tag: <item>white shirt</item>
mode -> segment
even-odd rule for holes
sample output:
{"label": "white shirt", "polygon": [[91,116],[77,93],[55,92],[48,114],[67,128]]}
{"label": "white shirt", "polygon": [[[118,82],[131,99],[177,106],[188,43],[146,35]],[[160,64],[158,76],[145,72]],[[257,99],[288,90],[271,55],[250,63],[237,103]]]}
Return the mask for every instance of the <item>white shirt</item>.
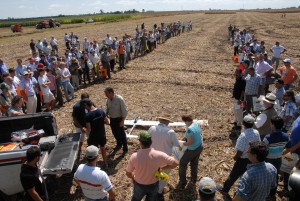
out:
{"label": "white shirt", "polygon": [[36,68],[36,65],[34,64],[29,63],[27,66],[27,70],[29,67],[32,73]]}
{"label": "white shirt", "polygon": [[256,130],[252,128],[247,128],[249,129],[245,129],[240,135],[237,140],[235,148],[236,151],[240,151],[243,152],[241,158],[248,158],[247,155],[247,151],[249,147],[249,142],[256,141],[261,141],[259,132]]}
{"label": "white shirt", "polygon": [[89,42],[87,41],[83,41],[83,50],[89,49]]}
{"label": "white shirt", "polygon": [[[60,70],[60,74],[66,76],[71,75],[69,70],[66,68]],[[61,81],[63,82],[70,81],[70,80],[69,76],[68,78],[65,78],[61,77]]]}
{"label": "white shirt", "polygon": [[95,55],[90,54],[89,58],[92,63],[95,64],[99,62],[99,58],[96,53]]}
{"label": "white shirt", "polygon": [[112,44],[112,40],[111,37],[106,37],[105,40],[108,45],[111,45]]}
{"label": "white shirt", "polygon": [[56,39],[54,38],[55,39],[51,39],[50,42],[51,45],[54,46],[56,45],[57,47],[58,44]]}
{"label": "white shirt", "polygon": [[169,155],[171,155],[173,146],[177,147],[178,145],[179,147],[179,142],[177,137],[175,131],[170,128],[164,124],[162,124],[160,123],[159,125],[150,127],[149,130],[150,134],[151,132],[152,139],[152,143],[151,147],[155,149],[156,150],[161,151]]}
{"label": "white shirt", "polygon": [[274,57],[279,58],[280,58],[281,54],[281,53],[285,48],[284,47],[280,45],[278,46],[274,45],[271,49],[272,49]]}
{"label": "white shirt", "polygon": [[98,167],[90,166],[89,166],[85,164],[81,164],[78,168],[74,175],[74,178],[80,182],[80,186],[83,192],[84,196],[91,199],[101,199],[106,198],[108,194],[107,191],[111,190],[113,186],[112,185],[110,180],[107,174]]}
{"label": "white shirt", "polygon": [[257,62],[257,63],[255,67],[256,73],[262,77],[263,78],[265,78],[265,73],[272,69],[273,69],[273,67],[269,65],[266,61],[260,61],[262,62]]}
{"label": "white shirt", "polygon": [[48,82],[49,80],[47,76],[46,77],[46,73],[45,75],[41,76],[43,77],[39,76],[38,78],[38,82],[39,84],[43,95],[46,95],[50,93],[50,91],[49,86],[45,87],[41,86],[44,84]]}

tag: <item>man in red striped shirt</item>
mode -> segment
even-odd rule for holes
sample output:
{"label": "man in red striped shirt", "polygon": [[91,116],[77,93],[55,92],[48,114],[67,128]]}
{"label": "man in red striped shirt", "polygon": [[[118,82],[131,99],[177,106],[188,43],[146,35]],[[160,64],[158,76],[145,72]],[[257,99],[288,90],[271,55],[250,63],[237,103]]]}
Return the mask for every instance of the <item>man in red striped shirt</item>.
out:
{"label": "man in red striped shirt", "polygon": [[98,167],[96,167],[99,153],[99,149],[96,146],[92,145],[86,148],[86,158],[88,162],[85,164],[81,164],[78,168],[74,175],[74,179],[76,183],[80,185],[84,195],[85,201],[115,201],[115,192],[112,185],[110,180],[107,174]]}

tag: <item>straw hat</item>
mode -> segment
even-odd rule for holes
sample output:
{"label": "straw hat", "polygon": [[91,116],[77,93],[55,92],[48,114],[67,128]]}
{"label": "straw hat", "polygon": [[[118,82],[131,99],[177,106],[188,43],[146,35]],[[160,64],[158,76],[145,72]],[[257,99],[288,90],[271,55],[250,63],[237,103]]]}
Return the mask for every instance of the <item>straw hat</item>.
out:
{"label": "straw hat", "polygon": [[271,104],[275,104],[276,99],[276,95],[272,93],[268,93],[263,99],[263,101],[267,102]]}
{"label": "straw hat", "polygon": [[164,114],[162,115],[158,117],[157,116],[157,120],[162,120],[167,121],[171,123],[174,122],[170,119],[170,115],[166,114]]}

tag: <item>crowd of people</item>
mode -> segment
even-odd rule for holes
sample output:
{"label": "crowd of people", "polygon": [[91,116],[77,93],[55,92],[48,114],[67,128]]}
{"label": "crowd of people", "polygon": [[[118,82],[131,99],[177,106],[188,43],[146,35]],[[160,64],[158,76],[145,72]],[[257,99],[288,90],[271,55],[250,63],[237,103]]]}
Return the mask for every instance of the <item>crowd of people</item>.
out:
{"label": "crowd of people", "polygon": [[[234,164],[227,179],[222,186],[217,186],[213,179],[206,177],[198,180],[198,169],[199,159],[203,149],[203,142],[201,126],[198,122],[194,122],[194,117],[190,113],[180,116],[187,128],[183,138],[179,140],[175,131],[168,126],[173,121],[167,113],[158,117],[159,125],[150,127],[148,131],[141,132],[138,137],[140,148],[130,156],[126,169],[125,174],[132,181],[133,191],[131,201],[141,201],[145,196],[147,201],[159,201],[164,200],[164,194],[171,190],[167,186],[167,175],[178,166],[178,182],[175,188],[183,191],[191,185],[198,186],[198,197],[200,201],[215,200],[216,190],[223,194],[225,200],[231,199],[229,192],[235,182],[239,179],[233,200],[237,201],[244,200],[258,201],[267,200],[276,200],[277,187],[282,169],[282,156],[289,154],[294,163],[282,173],[285,195],[289,195],[289,185],[288,181],[293,168],[300,168],[300,119],[298,109],[300,100],[298,95],[292,90],[297,83],[297,72],[291,65],[291,59],[287,58],[283,60],[284,66],[279,68],[281,56],[287,49],[282,46],[278,42],[270,48],[273,58],[269,60],[264,40],[258,43],[255,35],[246,30],[240,31],[237,27],[229,25],[228,36],[233,40],[234,54],[239,62],[235,70],[236,81],[233,87],[233,91],[235,124],[234,128],[239,134],[235,145]],[[81,94],[81,100],[74,105],[72,114],[74,125],[81,136],[80,150],[86,139],[88,147],[85,152],[87,163],[80,165],[74,175],[74,180],[81,188],[86,201],[97,200],[116,200],[115,188],[106,172],[110,165],[106,151],[106,137],[105,124],[109,124],[116,142],[114,152],[123,151],[121,156],[125,156],[128,152],[127,138],[124,129],[124,122],[128,112],[123,97],[115,93],[114,88],[108,87],[103,91],[106,97],[106,110],[97,108],[87,93]],[[40,150],[33,150],[27,150],[28,161],[22,166],[22,171],[28,170],[29,166],[37,169],[36,164],[40,155]],[[33,196],[42,195],[35,200],[42,200],[43,193],[40,187],[35,190],[34,185],[27,185],[21,172],[21,180],[29,198]],[[45,78],[45,69],[40,65],[38,81],[46,89],[50,84],[49,78]],[[48,102],[47,110],[53,109],[54,96],[50,89],[44,90],[42,94]],[[20,91],[35,92],[27,88],[31,82],[25,79],[29,73],[22,73],[24,83],[20,85]],[[61,71],[68,72],[61,78],[66,79],[72,77],[65,62],[60,62]],[[22,95],[17,99],[13,98],[14,107],[21,113],[22,105]],[[69,44],[79,44],[76,37],[65,36],[67,49]],[[172,151],[174,147],[184,151],[182,157],[175,158]],[[180,35],[179,22],[171,25],[174,35]],[[75,91],[69,90],[69,81],[66,85],[66,98],[70,92],[73,99]],[[98,168],[99,154],[99,147],[103,162],[102,168]],[[257,99],[262,96],[262,107],[257,108]],[[190,165],[190,180],[187,179],[187,169]],[[88,48],[86,55],[97,52]],[[2,87],[7,94],[6,82]],[[145,47],[152,47],[147,41]],[[274,91],[268,91],[272,88],[274,83]],[[16,74],[24,71],[16,70]],[[121,69],[123,64],[119,62]],[[124,58],[129,58],[124,54]],[[142,43],[139,47],[143,47]]]}
{"label": "crowd of people", "polygon": [[[300,105],[300,93],[296,95],[294,89],[300,86],[296,69],[291,65],[293,61],[289,58],[282,59],[282,55],[288,50],[283,46],[278,41],[268,50],[264,41],[258,42],[256,35],[245,29],[240,31],[236,26],[229,25],[228,30],[228,36],[232,43],[234,50],[234,58],[237,65],[235,72],[235,80],[232,97],[234,101],[234,105],[233,109],[235,118],[233,130],[242,131],[238,136],[235,148],[236,152],[233,158],[235,161],[234,165],[228,177],[223,186],[218,187],[219,190],[225,197],[230,199],[229,191],[237,179],[241,177],[238,188],[237,195],[244,200],[276,200],[276,195],[279,175],[281,174],[283,178],[284,188],[283,195],[289,196],[288,181],[293,167],[300,168],[300,118],[298,109]],[[269,149],[265,159],[268,163],[264,163],[264,168],[269,171],[264,175],[260,175],[250,186],[246,183],[250,181],[250,174],[248,173],[253,166],[248,166],[252,161],[247,151],[252,143],[261,141]],[[282,158],[293,158],[290,166],[282,169]],[[270,60],[267,50],[273,55]],[[274,90],[269,90],[272,83]],[[279,67],[282,61],[284,66]],[[286,156],[289,152],[292,156]],[[263,96],[262,100],[258,99]]]}
{"label": "crowd of people", "polygon": [[[192,21],[187,23],[178,21],[170,24],[161,23],[161,27],[155,24],[147,30],[144,23],[140,27],[137,25],[132,36],[125,33],[120,40],[116,37],[112,38],[108,33],[100,43],[95,39],[89,40],[85,37],[81,43],[78,36],[72,32],[69,34],[65,33],[63,40],[66,47],[59,47],[58,41],[55,37],[51,37],[49,41],[45,38],[36,42],[32,39],[29,44],[31,55],[24,63],[22,59],[17,59],[17,66],[14,68],[8,68],[2,59],[0,59],[0,116],[12,116],[30,113],[41,112],[44,105],[47,111],[51,111],[56,108],[63,106],[64,102],[64,97],[69,103],[75,96],[75,92],[79,89],[93,83],[95,84],[111,78],[112,73],[117,73],[116,64],[119,64],[118,70],[126,69],[127,63],[131,60],[149,53],[153,51],[158,45],[163,43],[171,37],[180,36],[180,33],[188,32],[192,30]],[[20,101],[19,107],[11,104]]]}

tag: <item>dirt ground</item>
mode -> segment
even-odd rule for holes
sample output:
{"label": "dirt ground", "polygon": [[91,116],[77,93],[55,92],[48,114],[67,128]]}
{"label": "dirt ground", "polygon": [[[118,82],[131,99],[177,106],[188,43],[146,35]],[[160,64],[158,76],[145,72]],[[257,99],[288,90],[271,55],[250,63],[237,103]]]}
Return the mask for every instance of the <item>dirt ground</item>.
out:
{"label": "dirt ground", "polygon": [[[259,41],[264,40],[268,51],[277,40],[289,50],[282,56],[291,58],[293,65],[299,70],[300,65],[299,50],[300,38],[299,25],[300,14],[288,14],[285,19],[280,18],[280,14],[247,13],[208,15],[201,13],[193,14],[155,17],[130,21],[102,24],[67,25],[57,29],[36,31],[32,28],[24,27],[24,34],[12,34],[6,29],[1,29],[0,34],[1,57],[10,68],[16,66],[16,59],[29,57],[29,43],[31,38],[36,40],[45,38],[49,39],[52,35],[59,39],[60,47],[64,47],[63,42],[64,33],[75,32],[82,40],[84,36],[90,39],[95,38],[99,41],[109,32],[112,36],[120,36],[125,33],[132,34],[136,25],[144,22],[146,27],[150,28],[155,23],[193,20],[193,31],[172,38],[158,48],[152,53],[134,60],[127,65],[127,69],[112,75],[112,79],[102,84],[93,85],[81,90],[77,91],[77,98],[55,112],[60,131],[65,133],[74,131],[71,120],[71,109],[83,91],[90,93],[92,100],[99,106],[105,107],[105,97],[103,91],[105,87],[112,86],[116,92],[124,97],[128,108],[128,120],[138,116],[146,120],[153,120],[162,113],[169,113],[175,121],[180,121],[180,115],[184,113],[193,113],[197,119],[208,119],[209,128],[203,128],[204,147],[199,164],[198,178],[206,176],[213,178],[217,184],[222,184],[227,177],[233,164],[234,146],[235,139],[230,136],[233,119],[231,92],[234,82],[233,75],[234,67],[232,63],[233,49],[227,39],[227,28],[229,24],[235,24],[241,29],[246,28],[254,31]],[[117,200],[130,200],[132,189],[132,183],[125,175],[125,169],[130,155],[139,148],[137,140],[129,140],[129,153],[122,158],[121,152],[110,156],[111,167],[108,172],[117,194]],[[51,194],[51,200],[83,200],[80,190],[72,184],[72,174],[57,179],[55,192]],[[183,201],[190,201],[195,199],[196,194],[195,187],[191,186],[188,190],[182,191],[173,190],[164,196],[166,200]],[[109,127],[107,127],[108,153],[116,145]],[[174,187],[178,181],[178,167],[170,173],[170,185]],[[184,128],[175,128],[179,136],[183,136]],[[77,164],[84,163],[83,154]],[[218,200],[222,200],[221,194],[217,193]],[[139,129],[135,129],[133,133],[138,135]],[[229,192],[233,195],[235,187]],[[103,165],[100,160],[99,165]]]}

